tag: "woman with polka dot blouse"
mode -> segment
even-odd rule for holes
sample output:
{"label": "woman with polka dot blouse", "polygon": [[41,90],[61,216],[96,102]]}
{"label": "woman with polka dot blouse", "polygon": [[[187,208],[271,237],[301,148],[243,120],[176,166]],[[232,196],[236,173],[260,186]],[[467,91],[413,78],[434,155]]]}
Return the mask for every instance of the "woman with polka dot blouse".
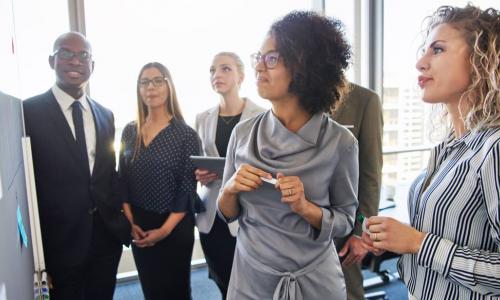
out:
{"label": "woman with polka dot blouse", "polygon": [[200,154],[200,143],[196,132],[185,124],[180,111],[171,75],[165,66],[156,62],[146,64],[141,70],[137,83],[138,119],[124,127],[119,171],[124,184],[125,198],[124,211],[132,226],[133,245],[132,249],[145,299],[190,299],[190,264],[194,239],[194,213],[201,211],[203,206],[196,192],[195,169],[188,156]]}

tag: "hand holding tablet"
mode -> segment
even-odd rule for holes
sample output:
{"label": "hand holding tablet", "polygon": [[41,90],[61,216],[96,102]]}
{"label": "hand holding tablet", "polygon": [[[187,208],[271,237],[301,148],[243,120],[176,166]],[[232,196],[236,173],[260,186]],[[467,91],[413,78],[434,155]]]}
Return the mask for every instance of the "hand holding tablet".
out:
{"label": "hand holding tablet", "polygon": [[220,178],[224,177],[223,176],[225,162],[225,158],[223,157],[216,157],[196,156],[190,156],[190,158],[195,166],[200,169],[205,169],[210,171],[214,173]]}

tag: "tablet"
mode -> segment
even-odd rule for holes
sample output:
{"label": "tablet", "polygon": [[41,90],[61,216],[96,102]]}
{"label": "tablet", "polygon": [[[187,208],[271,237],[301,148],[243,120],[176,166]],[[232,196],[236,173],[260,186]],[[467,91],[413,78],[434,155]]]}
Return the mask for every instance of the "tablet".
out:
{"label": "tablet", "polygon": [[206,169],[216,174],[217,174],[218,177],[222,179],[223,175],[225,162],[225,158],[223,157],[218,157],[196,156],[190,156],[190,158],[193,162],[196,167],[202,169]]}

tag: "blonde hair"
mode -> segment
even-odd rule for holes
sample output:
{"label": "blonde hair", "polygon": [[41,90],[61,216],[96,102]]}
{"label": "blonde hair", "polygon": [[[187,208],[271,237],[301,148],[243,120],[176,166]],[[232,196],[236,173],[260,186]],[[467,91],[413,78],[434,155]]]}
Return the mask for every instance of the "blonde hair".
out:
{"label": "blonde hair", "polygon": [[150,62],[142,67],[139,73],[137,81],[137,100],[138,112],[136,120],[136,141],[133,155],[132,160],[134,160],[139,152],[141,147],[142,139],[142,128],[145,122],[148,115],[148,109],[146,105],[142,100],[140,93],[140,88],[139,81],[144,71],[147,69],[155,68],[161,73],[164,78],[169,89],[169,93],[166,100],[166,109],[169,114],[175,119],[184,122],[184,118],[183,117],[179,106],[175,89],[171,74],[167,68],[162,64],[158,62]]}
{"label": "blonde hair", "polygon": [[440,6],[432,16],[428,17],[428,22],[426,31],[428,36],[432,29],[442,24],[449,24],[463,34],[470,51],[469,61],[471,66],[471,82],[467,89],[462,95],[460,101],[466,101],[467,105],[469,109],[464,117],[465,127],[469,130],[478,130],[500,126],[500,71],[499,73],[500,40],[499,36],[500,30],[500,17],[498,9],[490,8],[483,10],[469,4],[463,8],[448,6]]}
{"label": "blonde hair", "polygon": [[226,56],[231,58],[234,60],[238,70],[243,76],[244,74],[244,66],[243,62],[239,56],[236,53],[232,52],[220,52],[215,55],[214,54],[214,59],[221,56]]}

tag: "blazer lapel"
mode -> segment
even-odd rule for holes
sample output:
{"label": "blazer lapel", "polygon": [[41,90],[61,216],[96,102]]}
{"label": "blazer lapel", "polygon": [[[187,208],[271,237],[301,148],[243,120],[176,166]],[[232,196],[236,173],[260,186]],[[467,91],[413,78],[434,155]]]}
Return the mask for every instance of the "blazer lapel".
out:
{"label": "blazer lapel", "polygon": [[215,144],[217,127],[219,111],[219,106],[217,105],[218,106],[208,112],[207,121],[206,119],[207,132],[207,136],[209,141],[214,141],[210,143],[210,155],[220,157],[220,155]]}
{"label": "blazer lapel", "polygon": [[245,102],[245,106],[242,112],[241,119],[240,117],[240,122],[249,118],[255,115],[256,111],[260,110],[259,109],[250,99],[246,98],[244,98]]}
{"label": "blazer lapel", "polygon": [[46,99],[47,103],[45,106],[50,117],[55,126],[54,127],[58,134],[62,136],[68,147],[70,151],[69,151],[79,166],[80,165],[82,167],[81,170],[84,171],[81,158],[79,152],[76,142],[70,127],[53,93],[49,89]]}

